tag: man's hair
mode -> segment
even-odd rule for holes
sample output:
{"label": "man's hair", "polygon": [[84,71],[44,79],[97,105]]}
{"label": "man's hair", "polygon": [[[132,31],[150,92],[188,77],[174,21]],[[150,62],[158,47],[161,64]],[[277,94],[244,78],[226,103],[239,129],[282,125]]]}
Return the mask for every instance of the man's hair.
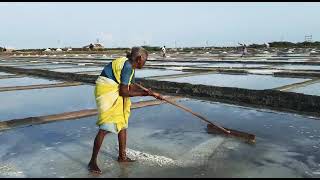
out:
{"label": "man's hair", "polygon": [[127,52],[127,56],[126,56],[127,58],[132,60],[135,61],[137,57],[142,56],[147,57],[148,55],[148,51],[142,47],[132,47],[131,50],[131,52]]}

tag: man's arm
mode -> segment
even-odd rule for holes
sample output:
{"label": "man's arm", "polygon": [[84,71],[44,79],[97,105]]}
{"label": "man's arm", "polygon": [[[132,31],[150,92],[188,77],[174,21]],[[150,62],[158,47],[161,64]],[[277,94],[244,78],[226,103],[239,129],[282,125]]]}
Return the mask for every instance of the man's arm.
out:
{"label": "man's arm", "polygon": [[120,84],[120,88],[119,92],[120,96],[126,97],[143,96],[147,96],[151,94],[147,91],[142,90],[138,89],[139,88],[133,85],[130,85]]}
{"label": "man's arm", "polygon": [[129,86],[130,90],[137,91],[144,91],[142,89],[138,87],[134,82],[133,84],[129,84],[131,85]]}

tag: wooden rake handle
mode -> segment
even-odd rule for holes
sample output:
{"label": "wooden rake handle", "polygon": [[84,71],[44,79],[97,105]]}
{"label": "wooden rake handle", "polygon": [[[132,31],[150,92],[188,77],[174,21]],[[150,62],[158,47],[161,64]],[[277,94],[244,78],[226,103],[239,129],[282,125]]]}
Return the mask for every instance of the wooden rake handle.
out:
{"label": "wooden rake handle", "polygon": [[[223,132],[227,134],[230,134],[230,131],[229,131],[224,128],[220,126],[215,124],[208,120],[206,118],[199,114],[194,112],[191,110],[170,100],[164,98],[163,96],[159,95],[161,99],[169,103],[186,111],[190,113],[204,121],[214,126]],[[152,91],[146,88],[141,85],[136,83],[137,86],[142,89],[146,91],[147,91],[151,92],[154,96],[155,95]]]}

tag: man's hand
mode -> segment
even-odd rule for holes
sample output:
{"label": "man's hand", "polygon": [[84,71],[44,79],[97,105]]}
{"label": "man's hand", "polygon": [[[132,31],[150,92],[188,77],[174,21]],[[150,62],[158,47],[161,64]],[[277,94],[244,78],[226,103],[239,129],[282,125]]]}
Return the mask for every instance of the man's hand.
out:
{"label": "man's hand", "polygon": [[156,98],[156,99],[163,100],[162,96],[158,93],[154,92],[150,89],[146,90],[146,92],[150,95],[148,96],[152,96]]}
{"label": "man's hand", "polygon": [[163,100],[163,97],[158,93],[154,93],[153,91],[153,95],[156,99]]}
{"label": "man's hand", "polygon": [[148,89],[143,91],[147,93],[146,95],[149,96],[153,96],[153,91],[152,93],[151,89]]}

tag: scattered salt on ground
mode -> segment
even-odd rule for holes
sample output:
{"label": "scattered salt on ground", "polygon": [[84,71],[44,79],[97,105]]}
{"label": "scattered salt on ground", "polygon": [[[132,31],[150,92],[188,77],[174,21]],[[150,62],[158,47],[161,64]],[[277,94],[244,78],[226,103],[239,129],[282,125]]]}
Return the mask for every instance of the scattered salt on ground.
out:
{"label": "scattered salt on ground", "polygon": [[13,177],[11,178],[18,177],[25,177],[24,173],[20,171],[17,170],[14,166],[8,165],[7,165],[0,163],[1,164],[0,167],[0,174],[4,177]]}
{"label": "scattered salt on ground", "polygon": [[128,148],[127,151],[127,156],[131,158],[137,160],[142,163],[147,162],[147,163],[151,163],[151,165],[166,166],[174,166],[179,165],[172,159],[164,156],[152,155],[147,153],[134,150]]}
{"label": "scattered salt on ground", "polygon": [[[216,138],[213,138],[196,146],[186,153],[182,155],[183,156],[178,159],[172,159],[168,157],[156,155],[149,154],[145,152],[142,152],[135,150],[127,148],[127,156],[138,161],[141,163],[148,163],[149,165],[158,166],[177,166],[181,167],[194,166],[200,164],[206,163],[206,162],[209,158],[215,151],[224,141],[224,138],[220,137]],[[228,147],[229,151],[230,149],[234,149],[237,144],[236,142],[236,144],[229,142],[231,143],[224,144]]]}

